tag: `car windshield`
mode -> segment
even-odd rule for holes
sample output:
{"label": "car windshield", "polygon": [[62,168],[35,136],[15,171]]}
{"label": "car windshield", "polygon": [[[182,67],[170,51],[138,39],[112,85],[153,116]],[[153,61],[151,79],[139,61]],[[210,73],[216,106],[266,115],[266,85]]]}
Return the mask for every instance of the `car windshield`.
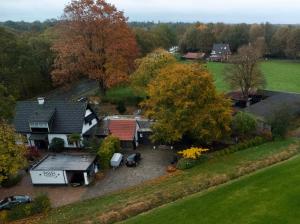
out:
{"label": "car windshield", "polygon": [[133,155],[128,156],[127,160],[131,161],[134,160],[135,156],[135,154],[131,154]]}
{"label": "car windshield", "polygon": [[9,198],[6,198],[2,200],[1,199],[0,204],[5,204],[5,203],[9,202]]}

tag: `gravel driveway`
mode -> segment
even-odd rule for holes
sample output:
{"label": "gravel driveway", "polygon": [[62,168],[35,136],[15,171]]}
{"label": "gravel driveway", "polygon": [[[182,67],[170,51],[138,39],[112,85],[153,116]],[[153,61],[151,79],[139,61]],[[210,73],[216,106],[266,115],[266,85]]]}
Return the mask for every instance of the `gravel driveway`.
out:
{"label": "gravel driveway", "polygon": [[142,159],[138,167],[133,168],[129,168],[124,165],[116,170],[109,170],[103,179],[98,181],[94,185],[87,187],[82,187],[74,188],[70,186],[32,186],[30,176],[26,174],[19,185],[8,189],[0,188],[0,198],[12,195],[25,194],[33,197],[40,193],[47,193],[52,203],[53,207],[57,207],[85,199],[103,195],[108,193],[125,189],[139,184],[147,180],[150,180],[166,174],[166,167],[170,164],[173,154],[172,150],[162,149],[158,149],[154,150],[150,147],[142,147],[135,151],[131,150],[123,150],[123,154],[127,155],[134,152],[141,152]]}

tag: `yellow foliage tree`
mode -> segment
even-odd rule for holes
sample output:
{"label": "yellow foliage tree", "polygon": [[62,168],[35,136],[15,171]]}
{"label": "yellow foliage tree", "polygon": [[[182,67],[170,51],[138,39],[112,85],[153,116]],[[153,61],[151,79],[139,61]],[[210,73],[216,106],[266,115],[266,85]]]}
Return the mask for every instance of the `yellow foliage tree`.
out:
{"label": "yellow foliage tree", "polygon": [[158,49],[150,53],[143,58],[139,59],[136,60],[137,69],[136,70],[131,76],[131,82],[134,89],[140,93],[144,94],[147,86],[150,82],[152,80],[157,76],[161,69],[167,66],[168,65],[176,62],[176,60],[171,54],[166,51],[162,49]]}
{"label": "yellow foliage tree", "polygon": [[232,118],[232,113],[230,100],[226,99],[223,95],[216,92],[212,77],[206,68],[198,64],[182,64],[176,63],[168,66],[160,71],[157,77],[149,85],[147,89],[147,95],[150,97],[143,103],[147,116],[157,121],[153,126],[154,133],[153,140],[158,141],[162,141],[166,143],[171,143],[180,140],[185,136],[204,143],[208,143],[214,140],[219,140],[230,133],[230,126]]}
{"label": "yellow foliage tree", "polygon": [[210,150],[209,149],[199,148],[193,147],[179,152],[177,153],[183,156],[183,158],[190,159],[197,159],[204,153],[202,152],[206,152]]}
{"label": "yellow foliage tree", "polygon": [[26,149],[25,145],[21,144],[16,144],[17,136],[15,133],[14,129],[9,125],[2,121],[0,121],[0,183],[4,180],[11,176],[16,175],[18,171],[26,165],[26,161],[24,156],[26,152]]}

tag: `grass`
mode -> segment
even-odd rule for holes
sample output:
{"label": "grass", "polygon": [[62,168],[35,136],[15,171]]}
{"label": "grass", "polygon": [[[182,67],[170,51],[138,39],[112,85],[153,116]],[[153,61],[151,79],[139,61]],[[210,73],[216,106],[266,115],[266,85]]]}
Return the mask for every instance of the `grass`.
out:
{"label": "grass", "polygon": [[300,173],[300,156],[288,161],[284,163],[264,170],[255,174],[205,193],[195,195],[155,210],[147,214],[139,216],[130,220],[125,223],[132,224],[136,223],[143,224],[150,224],[161,223],[168,224],[179,223],[192,224],[196,223],[207,224],[220,223],[224,224],[241,223],[252,223],[259,224],[270,223],[274,224],[289,223],[298,223],[300,216],[299,210],[300,208],[300,202],[298,198],[300,194],[300,187],[299,183]]}
{"label": "grass", "polygon": [[154,195],[161,194],[167,194],[171,192],[179,192],[186,188],[186,186],[196,185],[218,174],[227,174],[249,162],[256,161],[263,159],[287,149],[290,145],[296,143],[292,138],[287,140],[284,140],[266,143],[260,146],[251,148],[221,157],[212,158],[205,161],[192,169],[174,175],[166,176],[132,188],[127,190],[97,198],[76,203],[52,210],[47,216],[43,216],[41,220],[33,220],[32,223],[61,223],[65,224],[70,223],[83,223],[89,220],[97,223],[99,216],[105,212],[118,208],[132,202],[139,200],[146,200]]}
{"label": "grass", "polygon": [[[300,92],[300,65],[299,61],[277,60],[270,60],[261,62],[261,69],[266,78],[267,84],[266,89],[271,90],[293,92]],[[230,90],[229,86],[224,82],[223,77],[223,71],[226,65],[226,64],[222,63],[218,63],[208,62],[208,68],[214,76],[216,86],[218,90],[226,92]]]}

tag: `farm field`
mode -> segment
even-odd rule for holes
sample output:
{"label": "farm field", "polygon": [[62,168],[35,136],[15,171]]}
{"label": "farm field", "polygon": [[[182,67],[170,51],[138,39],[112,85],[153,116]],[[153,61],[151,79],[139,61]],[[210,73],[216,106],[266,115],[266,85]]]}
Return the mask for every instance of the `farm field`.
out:
{"label": "farm field", "polygon": [[138,216],[124,223],[127,224],[157,224],[161,223],[168,224],[179,223],[192,224],[196,223],[207,224],[220,223],[224,224],[239,223],[252,223],[261,224],[270,223],[274,224],[285,223],[298,223],[300,216],[299,210],[300,208],[300,203],[298,199],[300,192],[299,180],[300,176],[300,156],[279,165],[269,168],[247,177],[203,194],[198,194],[160,208],[156,209],[152,212]]}
{"label": "farm field", "polygon": [[[270,60],[261,62],[261,69],[266,78],[267,85],[265,89],[271,90],[293,92],[300,92],[300,61],[276,60]],[[228,92],[230,89],[223,80],[223,71],[226,65],[227,64],[221,63],[217,63],[209,62],[207,66],[213,75],[215,80],[216,86],[219,91],[223,91]]]}
{"label": "farm field", "polygon": [[72,204],[52,210],[45,216],[37,220],[33,220],[29,223],[65,223],[84,223],[90,221],[97,223],[99,222],[99,217],[104,213],[112,209],[124,206],[137,200],[148,200],[156,194],[169,194],[169,192],[181,192],[188,186],[196,186],[208,180],[206,179],[221,174],[228,174],[233,172],[240,167],[250,163],[264,159],[279,153],[298,143],[295,139],[288,139],[273,142],[269,142],[259,146],[250,148],[227,155],[208,159],[204,161],[200,164],[193,168],[185,171],[173,176],[168,176],[136,186],[130,189],[100,197]]}

